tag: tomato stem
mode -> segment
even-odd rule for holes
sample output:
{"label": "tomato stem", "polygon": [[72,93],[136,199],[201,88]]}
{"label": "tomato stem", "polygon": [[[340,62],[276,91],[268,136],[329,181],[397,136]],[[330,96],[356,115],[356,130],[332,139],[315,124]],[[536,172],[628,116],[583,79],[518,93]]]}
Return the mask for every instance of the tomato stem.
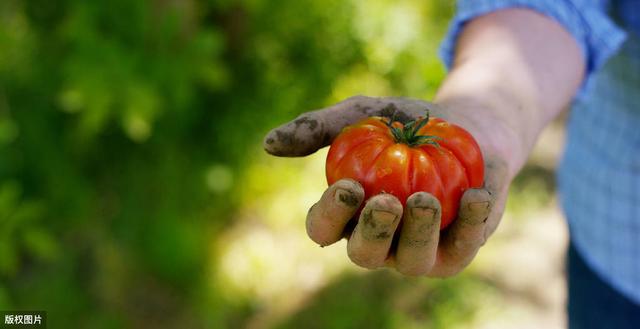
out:
{"label": "tomato stem", "polygon": [[427,109],[425,118],[420,117],[415,120],[409,122],[401,128],[394,126],[395,118],[395,114],[388,118],[388,121],[383,119],[382,120],[389,128],[394,138],[397,143],[403,143],[408,145],[411,147],[415,147],[423,145],[432,145],[436,147],[440,146],[436,140],[442,140],[441,137],[433,135],[419,135],[418,132],[427,124],[430,119],[430,115]]}

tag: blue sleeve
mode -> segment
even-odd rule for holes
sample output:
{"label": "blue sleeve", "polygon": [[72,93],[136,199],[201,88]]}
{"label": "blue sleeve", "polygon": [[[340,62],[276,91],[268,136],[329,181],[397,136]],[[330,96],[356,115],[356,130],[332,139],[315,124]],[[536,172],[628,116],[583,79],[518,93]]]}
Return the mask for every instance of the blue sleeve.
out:
{"label": "blue sleeve", "polygon": [[477,16],[501,9],[513,7],[529,8],[550,17],[562,25],[577,41],[586,59],[586,76],[583,86],[585,85],[592,73],[602,66],[610,56],[616,52],[626,37],[626,33],[612,22],[606,13],[602,1],[594,0],[459,0],[457,4],[457,12],[450,25],[448,34],[441,46],[440,52],[446,66],[451,68],[457,37],[465,23]]}

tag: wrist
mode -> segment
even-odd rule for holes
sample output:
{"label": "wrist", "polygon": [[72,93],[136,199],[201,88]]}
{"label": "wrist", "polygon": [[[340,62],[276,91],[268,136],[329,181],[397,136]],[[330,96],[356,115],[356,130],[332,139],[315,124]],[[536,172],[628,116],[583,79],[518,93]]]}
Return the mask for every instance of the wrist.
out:
{"label": "wrist", "polygon": [[506,164],[509,181],[513,178],[526,162],[530,148],[523,135],[517,128],[511,125],[499,115],[498,111],[493,110],[499,104],[484,103],[480,101],[462,98],[458,98],[440,99],[436,98],[436,103],[444,108],[447,114],[448,120],[462,127],[474,136],[480,147],[486,160],[491,159],[498,159]]}

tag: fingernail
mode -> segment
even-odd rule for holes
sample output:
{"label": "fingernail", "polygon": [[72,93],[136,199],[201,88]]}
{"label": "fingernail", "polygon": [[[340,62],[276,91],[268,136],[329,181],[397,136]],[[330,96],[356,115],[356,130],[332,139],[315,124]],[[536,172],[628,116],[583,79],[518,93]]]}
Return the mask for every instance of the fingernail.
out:
{"label": "fingernail", "polygon": [[343,189],[337,189],[334,196],[334,200],[339,203],[343,204],[349,207],[354,207],[358,205],[359,201],[357,197],[353,192]]}
{"label": "fingernail", "polygon": [[379,224],[385,225],[389,225],[393,223],[395,220],[397,216],[394,214],[390,212],[379,210],[372,210],[372,214],[373,220]]}
{"label": "fingernail", "polygon": [[435,215],[435,210],[431,208],[419,207],[415,207],[411,209],[411,214],[413,218],[433,219]]}
{"label": "fingernail", "polygon": [[365,239],[370,240],[385,240],[391,237],[394,229],[394,223],[397,219],[399,217],[390,212],[381,210],[371,210],[370,212],[365,214],[363,218],[364,222],[364,226],[362,228],[362,234]]}
{"label": "fingernail", "polygon": [[473,203],[469,203],[468,207],[470,211],[474,212],[481,211],[485,210],[489,208],[489,202],[475,202]]}

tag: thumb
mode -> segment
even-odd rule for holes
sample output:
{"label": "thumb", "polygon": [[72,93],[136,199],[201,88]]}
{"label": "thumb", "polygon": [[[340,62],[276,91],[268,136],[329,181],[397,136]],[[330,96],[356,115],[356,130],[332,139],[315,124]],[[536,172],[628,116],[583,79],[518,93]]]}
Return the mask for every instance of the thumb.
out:
{"label": "thumb", "polygon": [[325,109],[304,113],[294,120],[272,130],[266,136],[263,143],[264,150],[272,155],[293,157],[298,156],[305,156],[313,153],[319,149],[330,144],[335,137],[341,132],[344,127],[357,122],[369,116],[376,116],[395,117],[398,121],[405,122],[416,118],[424,113],[426,109],[431,109],[439,116],[444,113],[437,105],[421,101],[399,98],[378,98],[362,96],[355,96]]}
{"label": "thumb", "polygon": [[305,113],[295,119],[272,130],[266,136],[263,143],[264,150],[272,155],[293,157],[298,156],[305,156],[314,153],[319,149],[330,144],[335,137],[340,133],[345,126],[352,124],[370,115],[367,111],[373,107],[368,105],[376,100],[372,98],[363,96],[355,96],[327,108]]}
{"label": "thumb", "polygon": [[331,143],[332,137],[327,131],[324,119],[319,111],[304,113],[294,120],[278,127],[270,131],[265,137],[263,142],[263,146],[266,152],[273,155],[280,156],[306,156]]}

